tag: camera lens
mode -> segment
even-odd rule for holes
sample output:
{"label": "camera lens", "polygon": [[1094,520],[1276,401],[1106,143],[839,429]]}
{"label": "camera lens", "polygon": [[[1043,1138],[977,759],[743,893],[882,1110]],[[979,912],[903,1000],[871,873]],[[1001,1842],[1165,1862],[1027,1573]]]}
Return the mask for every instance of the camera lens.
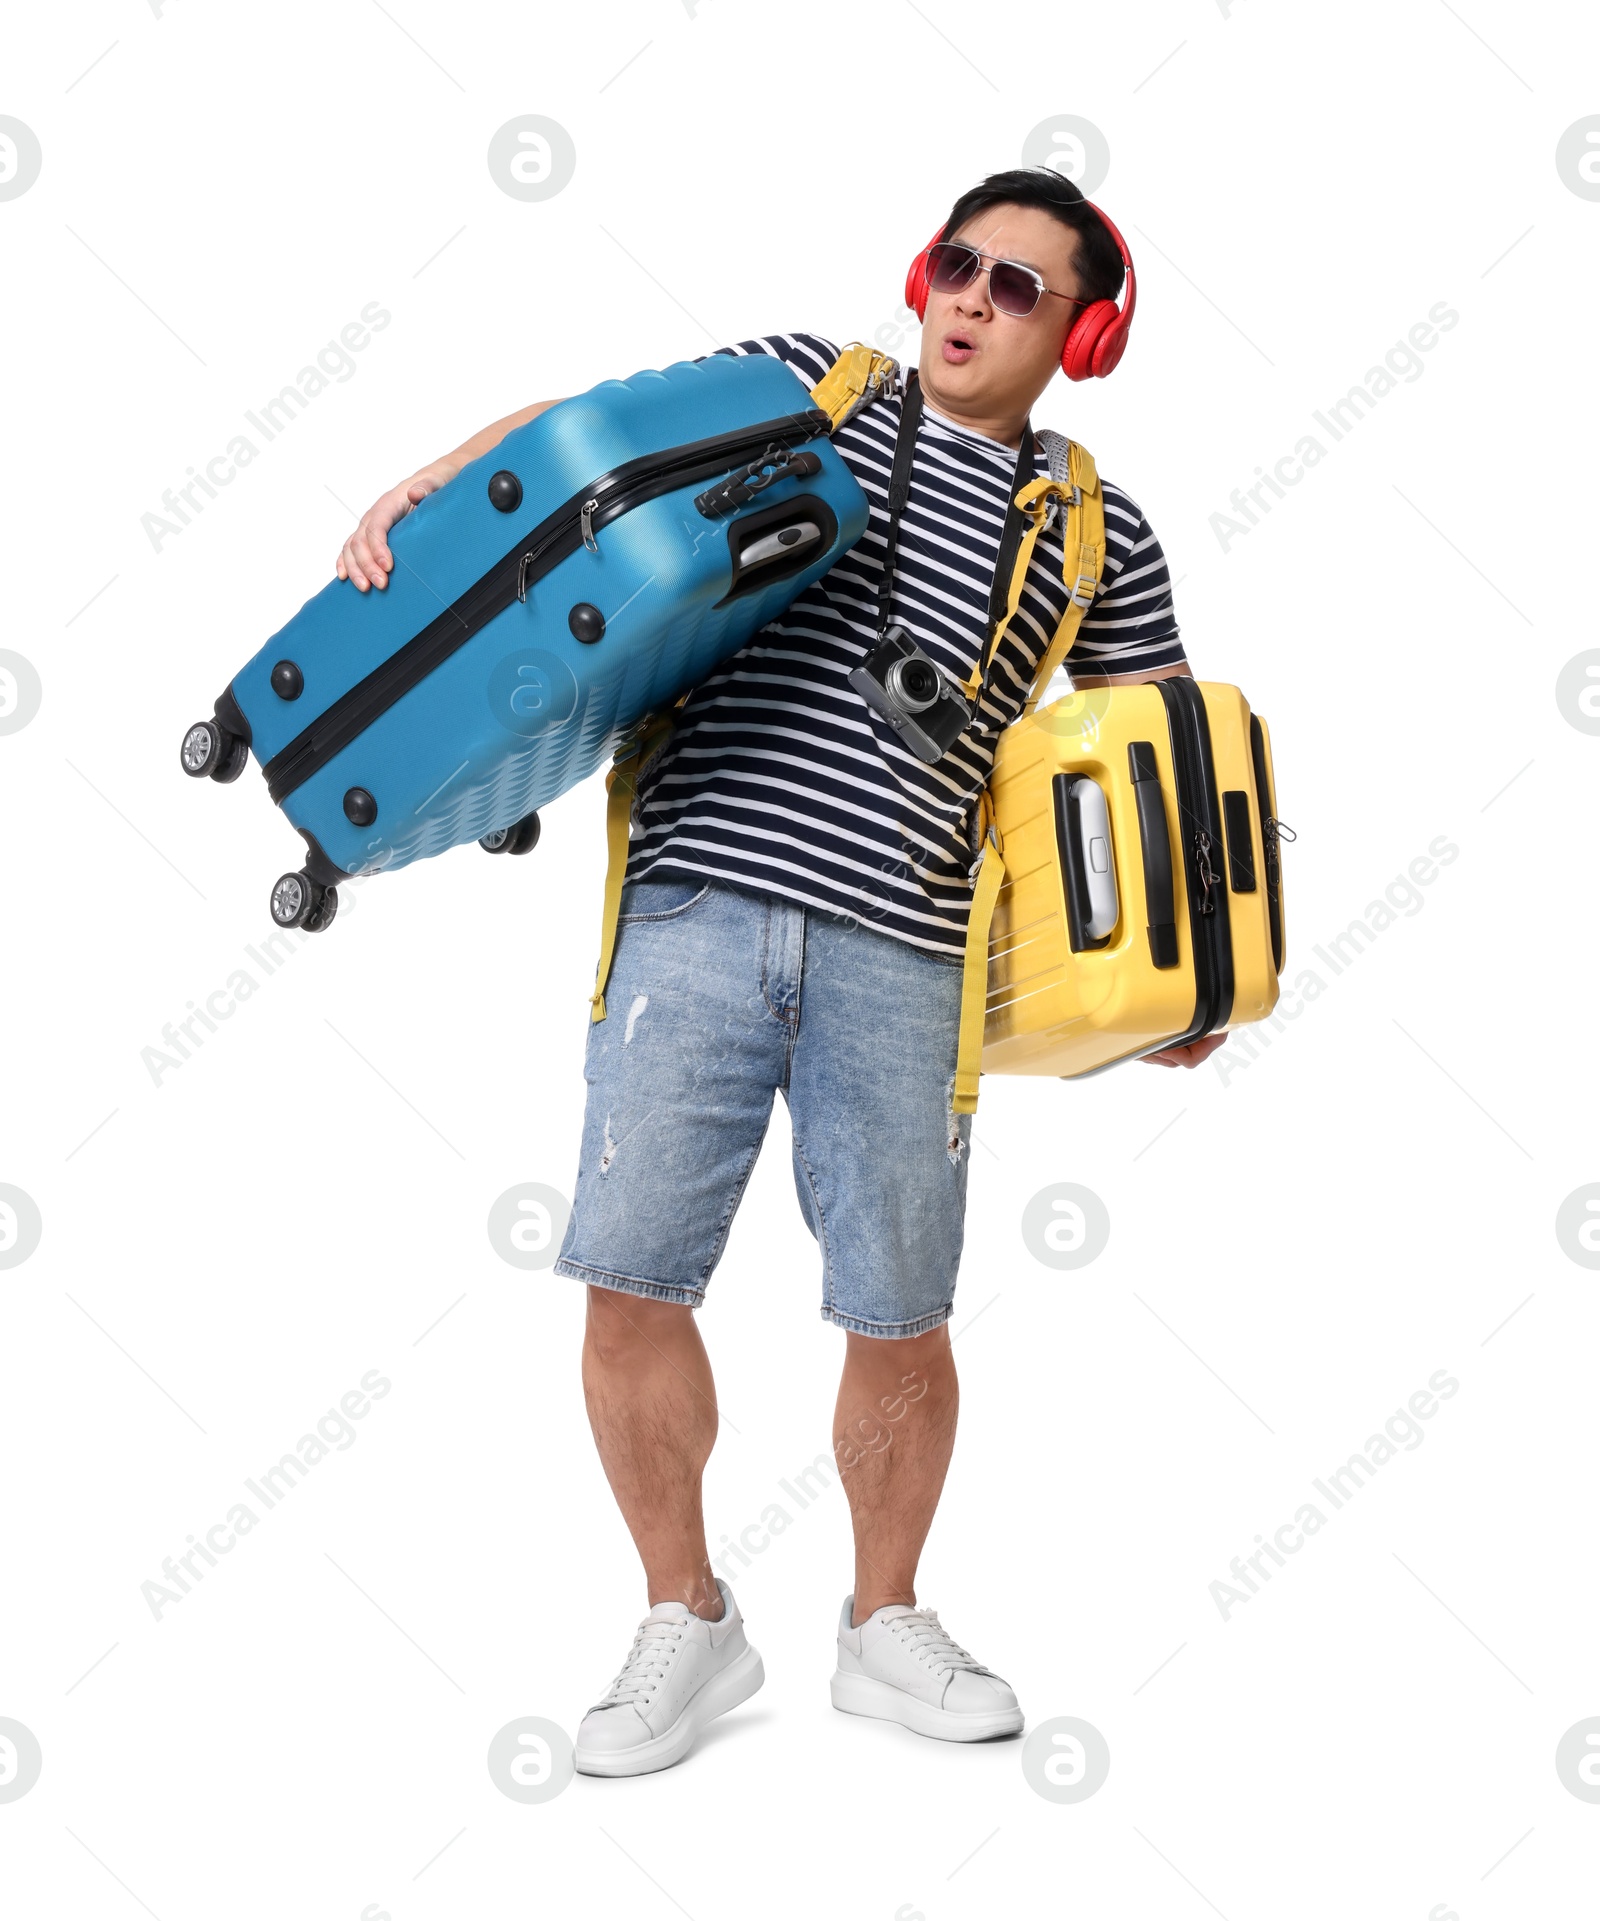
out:
{"label": "camera lens", "polygon": [[939,692],[939,678],[936,670],[925,657],[913,657],[893,662],[885,678],[886,690],[906,712],[919,712],[934,704]]}

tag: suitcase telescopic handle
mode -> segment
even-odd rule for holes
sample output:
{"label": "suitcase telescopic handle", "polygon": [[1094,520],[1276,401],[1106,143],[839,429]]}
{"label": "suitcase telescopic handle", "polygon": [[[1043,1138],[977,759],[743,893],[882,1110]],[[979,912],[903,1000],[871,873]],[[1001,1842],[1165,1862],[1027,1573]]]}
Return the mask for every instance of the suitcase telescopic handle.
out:
{"label": "suitcase telescopic handle", "polygon": [[1154,747],[1148,740],[1129,743],[1129,769],[1138,817],[1144,875],[1148,935],[1153,966],[1159,968],[1176,967],[1179,958],[1175,912],[1174,875],[1167,819]]}
{"label": "suitcase telescopic handle", "polygon": [[1061,844],[1065,862],[1065,878],[1070,902],[1069,933],[1072,952],[1104,947],[1120,916],[1107,801],[1101,785],[1089,775],[1066,779],[1064,832]]}

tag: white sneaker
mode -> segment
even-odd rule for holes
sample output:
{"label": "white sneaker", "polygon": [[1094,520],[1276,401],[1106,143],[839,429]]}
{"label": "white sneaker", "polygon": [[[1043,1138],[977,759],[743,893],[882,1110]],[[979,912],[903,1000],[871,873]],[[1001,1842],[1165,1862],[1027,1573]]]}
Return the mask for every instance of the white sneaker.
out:
{"label": "white sneaker", "polygon": [[853,1595],[845,1597],[838,1633],[838,1667],[831,1681],[832,1702],[841,1711],[896,1722],[921,1734],[943,1740],[978,1741],[1021,1731],[1025,1719],[1010,1686],[954,1642],[932,1609],[890,1604],[873,1612],[859,1627],[852,1627]]}
{"label": "white sneaker", "polygon": [[681,1602],[671,1601],[656,1604],[640,1624],[625,1663],[602,1701],[589,1710],[580,1726],[575,1745],[576,1770],[590,1775],[623,1776],[658,1770],[676,1763],[688,1752],[703,1727],[756,1692],[765,1681],[761,1656],[747,1641],[740,1612],[727,1583],[718,1578],[724,1613],[715,1622],[703,1619]]}

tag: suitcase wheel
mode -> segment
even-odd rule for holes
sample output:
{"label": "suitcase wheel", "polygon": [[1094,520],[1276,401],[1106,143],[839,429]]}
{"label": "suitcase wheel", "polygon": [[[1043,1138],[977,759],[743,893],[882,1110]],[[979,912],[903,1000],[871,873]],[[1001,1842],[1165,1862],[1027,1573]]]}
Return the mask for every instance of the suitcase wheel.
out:
{"label": "suitcase wheel", "polygon": [[245,740],[228,732],[214,718],[194,725],[184,735],[180,751],[180,759],[184,772],[194,778],[206,777],[224,783],[236,780],[248,762],[249,748]]}
{"label": "suitcase wheel", "polygon": [[298,928],[308,932],[324,931],[334,919],[338,903],[337,887],[323,887],[302,871],[282,875],[275,884],[270,899],[270,914],[276,925],[282,928]]}
{"label": "suitcase wheel", "polygon": [[519,855],[529,853],[539,840],[540,824],[538,813],[534,812],[508,828],[496,830],[480,839],[479,845],[490,853]]}

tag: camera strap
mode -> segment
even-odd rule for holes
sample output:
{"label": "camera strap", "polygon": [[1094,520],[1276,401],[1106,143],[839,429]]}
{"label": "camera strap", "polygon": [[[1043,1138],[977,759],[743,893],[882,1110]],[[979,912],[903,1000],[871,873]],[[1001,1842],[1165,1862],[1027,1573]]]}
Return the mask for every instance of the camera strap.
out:
{"label": "camera strap", "polygon": [[[1016,503],[1019,493],[1034,479],[1034,440],[1029,419],[1024,425],[989,597],[988,616],[977,664],[968,686],[976,680],[975,716],[983,703],[993,656],[992,645],[1009,612],[1011,587],[1023,538],[1031,523],[1030,515]],[[917,371],[907,371],[888,493],[884,562],[878,590],[878,637],[880,641],[890,627],[894,572],[901,518],[908,500],[916,437],[924,408]]]}

